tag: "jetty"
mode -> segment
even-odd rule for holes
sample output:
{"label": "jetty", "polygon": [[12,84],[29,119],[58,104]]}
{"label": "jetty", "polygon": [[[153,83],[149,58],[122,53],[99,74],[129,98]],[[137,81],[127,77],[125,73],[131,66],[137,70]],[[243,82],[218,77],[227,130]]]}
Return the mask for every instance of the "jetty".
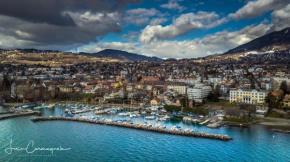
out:
{"label": "jetty", "polygon": [[199,132],[193,132],[177,130],[172,130],[161,128],[147,126],[141,125],[136,125],[132,124],[115,122],[99,120],[84,118],[80,118],[60,117],[38,117],[40,118],[35,118],[31,119],[32,122],[47,121],[70,121],[81,122],[97,124],[104,125],[121,127],[128,128],[136,129],[154,132],[161,133],[169,134],[186,136],[204,138],[213,139],[225,141],[233,140],[232,138],[227,135],[212,134]]}
{"label": "jetty", "polygon": [[39,115],[38,116],[42,114],[40,112],[36,112],[34,111],[32,112],[23,112],[18,114],[14,114],[5,116],[1,116],[0,119],[1,120],[3,120],[13,118],[25,116],[35,115]]}
{"label": "jetty", "polygon": [[208,119],[203,122],[199,123],[201,125],[208,123],[210,120],[211,119]]}
{"label": "jetty", "polygon": [[0,115],[11,114],[12,114],[16,111],[9,111],[5,112],[0,112]]}

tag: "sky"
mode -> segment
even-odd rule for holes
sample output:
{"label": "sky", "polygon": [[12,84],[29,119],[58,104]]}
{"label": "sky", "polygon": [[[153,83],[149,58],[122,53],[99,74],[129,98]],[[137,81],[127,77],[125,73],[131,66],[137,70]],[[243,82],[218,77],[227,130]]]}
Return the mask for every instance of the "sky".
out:
{"label": "sky", "polygon": [[271,32],[281,30],[290,26],[290,0],[171,0],[62,0],[0,0],[0,48],[6,49],[25,48],[34,48],[44,50],[57,50],[77,53],[82,52],[96,53],[104,49],[116,49],[149,56],[156,56],[162,58],[195,58],[225,52],[240,45]]}

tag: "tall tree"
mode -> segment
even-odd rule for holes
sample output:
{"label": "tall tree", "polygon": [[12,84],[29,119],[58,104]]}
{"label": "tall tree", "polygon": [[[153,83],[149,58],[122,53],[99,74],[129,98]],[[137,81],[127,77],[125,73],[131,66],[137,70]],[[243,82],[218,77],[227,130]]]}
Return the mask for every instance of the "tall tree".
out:
{"label": "tall tree", "polygon": [[266,97],[266,103],[270,104],[269,105],[270,110],[271,109],[275,107],[276,106],[277,100],[276,96],[274,96],[270,91]]}
{"label": "tall tree", "polygon": [[9,76],[5,75],[3,76],[2,87],[4,91],[9,89],[10,87],[10,83],[8,79],[8,77]]}
{"label": "tall tree", "polygon": [[281,89],[284,93],[285,94],[289,93],[288,92],[287,85],[286,81],[282,81],[282,83],[280,85],[280,91]]}

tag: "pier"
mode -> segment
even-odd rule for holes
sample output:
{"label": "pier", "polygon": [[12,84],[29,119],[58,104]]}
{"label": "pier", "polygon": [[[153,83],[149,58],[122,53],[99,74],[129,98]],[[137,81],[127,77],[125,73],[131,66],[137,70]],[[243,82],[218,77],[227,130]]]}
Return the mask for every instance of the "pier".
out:
{"label": "pier", "polygon": [[56,120],[61,121],[72,121],[89,123],[105,125],[121,127],[136,129],[149,131],[154,132],[169,134],[186,136],[202,138],[214,139],[219,140],[226,141],[233,140],[232,138],[227,135],[211,134],[207,133],[195,132],[190,132],[178,130],[172,130],[159,128],[155,127],[151,127],[147,126],[130,124],[125,123],[111,122],[98,120],[82,118],[78,118],[60,117],[41,117],[37,118],[34,118],[30,120],[34,122],[45,121],[52,121]]}
{"label": "pier", "polygon": [[2,120],[13,118],[25,116],[36,115],[41,115],[41,113],[39,112],[23,112],[25,113],[14,114],[5,116],[1,116],[0,118],[0,122]]}

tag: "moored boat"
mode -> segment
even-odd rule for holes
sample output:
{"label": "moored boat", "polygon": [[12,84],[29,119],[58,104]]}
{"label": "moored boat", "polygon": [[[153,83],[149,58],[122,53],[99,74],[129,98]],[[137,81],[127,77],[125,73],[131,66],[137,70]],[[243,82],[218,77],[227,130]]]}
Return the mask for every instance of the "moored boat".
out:
{"label": "moored boat", "polygon": [[155,118],[155,116],[146,116],[145,119],[148,120],[154,120]]}

